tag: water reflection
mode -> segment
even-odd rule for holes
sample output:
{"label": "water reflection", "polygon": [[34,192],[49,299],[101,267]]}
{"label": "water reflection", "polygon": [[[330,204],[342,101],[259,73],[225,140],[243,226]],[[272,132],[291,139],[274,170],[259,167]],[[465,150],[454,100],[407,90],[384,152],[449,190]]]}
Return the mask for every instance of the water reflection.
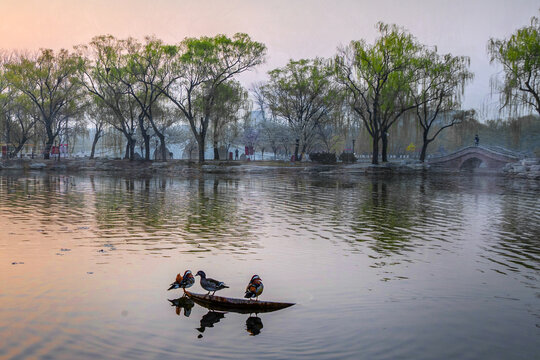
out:
{"label": "water reflection", "polygon": [[[227,312],[215,310],[216,309],[209,309],[201,305],[198,305],[202,308],[208,309],[208,312],[204,314],[200,320],[200,326],[196,330],[200,333],[197,337],[202,338],[206,328],[213,328],[215,324],[224,319]],[[196,303],[185,294],[181,297],[173,300],[168,300],[175,309],[175,314],[179,316],[182,314],[182,309],[184,317],[190,317],[192,310]],[[246,330],[250,336],[255,336],[260,334],[263,327],[262,319],[256,314],[249,314],[249,315],[245,322],[245,326]],[[240,314],[244,314],[244,311],[239,311]]]}
{"label": "water reflection", "polygon": [[[215,348],[223,352],[208,355],[228,359],[248,357],[244,336],[256,334],[262,358],[356,358],[360,351],[367,358],[456,358],[458,353],[470,358],[533,358],[537,352],[538,288],[540,265],[540,189],[534,183],[482,177],[399,177],[388,179],[351,176],[345,179],[281,175],[251,175],[235,178],[207,176],[189,178],[155,177],[129,178],[97,175],[68,176],[52,173],[31,173],[20,177],[3,172],[0,176],[0,282],[2,286],[0,314],[0,330],[0,358],[101,358],[105,347],[110,358],[177,358],[178,338],[189,339],[182,343],[182,356],[195,359]],[[231,281],[231,289],[244,289],[246,269],[264,273],[270,284],[264,296],[302,303],[295,311],[265,315],[266,329],[260,316],[199,308],[185,296],[169,301],[174,311],[164,306],[161,287],[178,266],[207,269]],[[193,341],[193,334],[205,335],[205,342]],[[510,344],[501,350],[500,343]]]}
{"label": "water reflection", "polygon": [[369,186],[370,190],[369,196],[366,201],[362,203],[358,210],[358,221],[352,227],[353,230],[361,234],[368,234],[374,241],[369,245],[375,252],[384,255],[388,255],[392,253],[400,254],[405,250],[409,250],[416,245],[411,239],[410,235],[414,222],[414,204],[408,192],[394,186],[389,189],[388,182],[375,177],[371,181]]}
{"label": "water reflection", "polygon": [[262,319],[257,316],[249,316],[246,320],[246,329],[248,333],[252,336],[256,336],[256,335],[260,334],[261,331],[263,327]]}
{"label": "water reflection", "polygon": [[182,309],[184,310],[183,314],[185,317],[189,317],[191,315],[191,311],[195,304],[191,299],[184,294],[182,297],[175,299],[171,300],[167,300],[171,303],[171,306],[174,306],[176,315],[180,315]]}
{"label": "water reflection", "polygon": [[265,233],[260,230],[271,225],[289,230],[283,236],[306,236],[349,245],[353,251],[366,253],[375,260],[370,266],[379,267],[413,260],[410,256],[424,247],[440,248],[442,243],[466,236],[466,224],[485,213],[483,209],[471,209],[480,194],[492,194],[498,198],[489,205],[489,215],[482,235],[489,239],[483,256],[493,262],[504,264],[509,272],[523,268],[539,270],[537,235],[540,231],[538,205],[538,185],[522,187],[519,183],[475,177],[443,178],[424,175],[416,178],[392,179],[377,178],[349,180],[282,176],[271,179],[253,178],[245,180],[215,176],[192,178],[180,181],[164,177],[125,178],[90,175],[86,178],[68,175],[39,173],[22,176],[0,176],[0,195],[2,216],[20,223],[28,223],[37,218],[40,225],[32,229],[47,237],[52,236],[46,229],[57,224],[60,232],[73,233],[79,240],[91,238],[98,248],[108,244],[121,250],[121,246],[132,251],[150,250],[157,255],[183,244],[190,245],[183,251],[202,254],[222,249],[238,255],[257,252]]}
{"label": "water reflection", "polygon": [[225,317],[225,313],[219,312],[213,310],[209,310],[205,315],[203,315],[200,321],[200,327],[195,330],[199,331],[201,334],[198,335],[199,339],[203,337],[202,333],[204,333],[205,329],[208,328],[213,328],[215,324]]}

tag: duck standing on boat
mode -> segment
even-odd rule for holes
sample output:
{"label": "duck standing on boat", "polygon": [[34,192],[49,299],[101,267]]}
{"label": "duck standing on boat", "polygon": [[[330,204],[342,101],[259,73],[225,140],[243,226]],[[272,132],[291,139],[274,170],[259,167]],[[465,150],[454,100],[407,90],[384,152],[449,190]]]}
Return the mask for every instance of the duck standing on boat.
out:
{"label": "duck standing on boat", "polygon": [[184,293],[185,291],[185,289],[191,287],[195,283],[195,279],[191,271],[190,270],[186,270],[183,277],[181,282],[180,283],[180,287],[184,289]]}
{"label": "duck standing on boat", "polygon": [[230,288],[222,282],[211,278],[206,278],[206,275],[204,271],[199,270],[195,276],[199,276],[201,277],[200,282],[201,287],[207,291],[208,291],[208,295],[212,292],[214,293],[211,295],[214,295],[216,291],[226,288]]}
{"label": "duck standing on boat", "polygon": [[185,291],[185,289],[190,287],[195,283],[195,279],[190,270],[186,270],[183,276],[179,274],[178,274],[175,282],[171,284],[170,288],[168,290],[174,289],[181,288]]}
{"label": "duck standing on boat", "polygon": [[257,275],[253,275],[247,287],[246,286],[245,298],[251,298],[249,299],[256,297],[257,302],[258,300],[258,295],[259,297],[262,293],[264,289],[264,284],[263,286],[262,279]]}
{"label": "duck standing on boat", "polygon": [[171,282],[169,289],[168,287],[168,291],[174,289],[176,289],[180,287],[180,284],[182,280],[182,276],[179,272],[176,277],[176,279],[172,284]]}

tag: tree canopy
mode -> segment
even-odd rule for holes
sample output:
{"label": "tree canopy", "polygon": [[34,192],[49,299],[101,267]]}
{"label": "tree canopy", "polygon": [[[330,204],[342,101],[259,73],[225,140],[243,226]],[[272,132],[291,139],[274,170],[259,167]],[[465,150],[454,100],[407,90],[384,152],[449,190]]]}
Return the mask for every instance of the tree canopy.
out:
{"label": "tree canopy", "polygon": [[532,17],[530,25],[519,29],[507,39],[490,39],[488,46],[488,52],[491,57],[491,62],[501,64],[503,68],[503,77],[502,82],[496,77],[495,86],[500,93],[503,108],[508,107],[511,112],[521,107],[529,109],[533,109],[540,114],[540,22],[538,17]]}
{"label": "tree canopy", "polygon": [[296,61],[290,60],[286,66],[269,71],[270,79],[267,84],[263,85],[261,90],[270,110],[275,117],[283,119],[287,122],[297,142],[295,146],[295,158],[298,159],[299,146],[301,145],[303,154],[308,149],[317,133],[317,127],[328,118],[331,112],[339,106],[339,92],[332,80],[332,69],[322,58],[316,58],[312,60],[304,59]]}

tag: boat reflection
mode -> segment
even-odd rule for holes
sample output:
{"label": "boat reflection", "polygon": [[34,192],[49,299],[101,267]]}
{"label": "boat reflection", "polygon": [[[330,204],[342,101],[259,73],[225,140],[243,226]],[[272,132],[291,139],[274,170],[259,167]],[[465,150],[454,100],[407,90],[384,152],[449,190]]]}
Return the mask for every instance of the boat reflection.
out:
{"label": "boat reflection", "polygon": [[180,315],[181,310],[184,309],[184,315],[185,317],[189,317],[191,313],[191,311],[195,304],[191,299],[184,294],[183,296],[177,299],[167,301],[171,302],[171,306],[173,306],[176,308],[175,311],[177,315]]}
{"label": "boat reflection", "polygon": [[[195,304],[197,304],[203,308],[208,309],[208,312],[201,317],[200,321],[200,326],[196,329],[199,333],[197,337],[202,338],[206,328],[211,328],[225,318],[225,314],[229,313],[248,314],[247,311],[240,309],[216,309],[204,305],[208,305],[194,301],[189,297],[185,295],[181,297],[173,300],[167,299],[175,309],[176,315],[180,316],[183,308],[183,313],[185,317],[189,317]],[[255,336],[260,334],[264,326],[261,318],[259,317],[257,312],[249,313],[249,315],[245,322],[246,327],[245,328],[250,336]]]}

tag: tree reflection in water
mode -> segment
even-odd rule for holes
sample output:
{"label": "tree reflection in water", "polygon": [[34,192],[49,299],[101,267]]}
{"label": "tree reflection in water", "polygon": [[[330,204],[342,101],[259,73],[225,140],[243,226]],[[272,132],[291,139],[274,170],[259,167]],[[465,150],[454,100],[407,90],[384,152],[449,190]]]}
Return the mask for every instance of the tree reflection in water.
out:
{"label": "tree reflection in water", "polygon": [[356,220],[351,224],[351,228],[356,232],[360,234],[366,234],[370,237],[369,247],[377,253],[386,256],[394,254],[400,254],[414,245],[409,236],[410,230],[415,225],[414,214],[415,216],[414,204],[410,195],[410,191],[401,188],[400,184],[392,183],[390,187],[387,180],[373,177],[370,183],[367,187],[368,192],[365,201],[359,203]]}

